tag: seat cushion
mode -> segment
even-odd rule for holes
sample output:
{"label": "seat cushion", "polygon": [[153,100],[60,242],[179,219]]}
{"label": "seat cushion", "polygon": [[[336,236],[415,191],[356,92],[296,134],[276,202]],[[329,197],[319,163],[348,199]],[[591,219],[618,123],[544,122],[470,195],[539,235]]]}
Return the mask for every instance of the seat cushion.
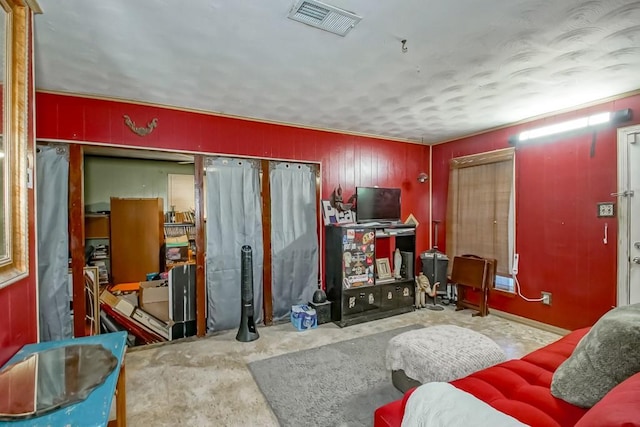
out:
{"label": "seat cushion", "polygon": [[571,333],[552,344],[533,352],[519,360],[511,360],[472,374],[464,378],[451,382],[452,385],[473,395],[497,409],[513,417],[526,424],[538,426],[574,426],[586,411],[551,395],[550,388],[554,370],[568,358],[581,338],[588,332],[589,327]]}

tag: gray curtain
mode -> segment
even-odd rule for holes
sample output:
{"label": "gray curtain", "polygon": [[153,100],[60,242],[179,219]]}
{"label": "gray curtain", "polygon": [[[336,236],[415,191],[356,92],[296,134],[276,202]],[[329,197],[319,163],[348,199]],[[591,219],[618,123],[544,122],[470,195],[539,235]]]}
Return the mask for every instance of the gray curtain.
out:
{"label": "gray curtain", "polygon": [[206,189],[207,219],[206,223],[207,243],[206,261],[208,314],[206,327],[209,332],[234,328],[239,325],[241,310],[241,246],[251,245],[253,257],[253,281],[255,322],[262,322],[262,288],[263,254],[261,200],[260,193],[259,162],[246,159],[208,158],[205,163],[206,169]]}
{"label": "gray curtain", "polygon": [[68,227],[68,175],[69,171],[68,150],[66,145],[38,145],[36,157],[37,205],[37,238],[40,338],[43,341],[61,340],[72,336],[70,305],[70,298],[68,286],[68,260],[69,256]]}
{"label": "gray curtain", "polygon": [[270,173],[272,230],[271,235],[272,263],[272,290],[273,316],[276,321],[288,318],[293,304],[308,304],[318,286],[318,249],[316,187],[315,165],[310,165],[280,162],[271,162]]}

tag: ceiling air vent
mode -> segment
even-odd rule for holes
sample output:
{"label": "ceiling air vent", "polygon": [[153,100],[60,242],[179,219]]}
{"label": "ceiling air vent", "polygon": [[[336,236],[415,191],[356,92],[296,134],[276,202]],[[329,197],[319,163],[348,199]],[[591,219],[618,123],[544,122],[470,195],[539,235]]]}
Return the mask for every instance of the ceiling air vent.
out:
{"label": "ceiling air vent", "polygon": [[294,5],[289,14],[289,18],[306,24],[342,36],[344,36],[363,18],[353,13],[315,0],[301,0]]}

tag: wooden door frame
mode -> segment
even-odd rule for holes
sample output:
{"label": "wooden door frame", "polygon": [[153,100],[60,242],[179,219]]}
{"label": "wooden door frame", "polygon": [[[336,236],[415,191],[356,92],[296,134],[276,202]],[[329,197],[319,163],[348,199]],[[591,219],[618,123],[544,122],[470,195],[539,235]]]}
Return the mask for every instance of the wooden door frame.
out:
{"label": "wooden door frame", "polygon": [[84,178],[84,154],[82,145],[69,143],[69,198],[68,202],[69,208],[69,237],[71,257],[72,284],[73,294],[72,306],[73,310],[73,329],[74,337],[82,337],[87,335],[85,326],[86,308],[84,273],[85,259]]}
{"label": "wooden door frame", "polygon": [[196,315],[197,337],[203,337],[206,333],[206,304],[205,261],[205,253],[206,249],[205,244],[204,203],[204,163],[205,155],[194,155],[195,214],[196,232],[195,240],[196,246]]}
{"label": "wooden door frame", "polygon": [[263,249],[263,309],[265,326],[271,326],[273,322],[272,281],[272,267],[271,230],[272,226],[271,205],[270,168],[272,162],[283,162],[308,165],[312,167],[313,177],[315,181],[316,187],[315,195],[316,199],[316,221],[318,244],[318,283],[320,287],[324,289],[322,285],[322,279],[324,270],[322,261],[323,249],[322,239],[323,223],[323,217],[321,209],[321,163],[292,160],[262,159],[261,164],[262,177],[261,181],[262,211]]}
{"label": "wooden door frame", "polygon": [[[628,305],[630,301],[630,245],[631,239],[629,234],[631,217],[629,196],[623,194],[628,190],[629,182],[629,143],[627,139],[628,135],[635,135],[636,143],[640,145],[640,124],[626,127],[619,128],[617,134],[618,169],[617,198],[618,236],[617,242],[618,244],[617,293],[616,302],[617,306]],[[640,194],[633,196],[640,197]]]}
{"label": "wooden door frame", "polygon": [[[84,290],[83,268],[85,264],[84,195],[84,145],[89,145],[136,150],[171,152],[175,150],[149,149],[142,147],[101,144],[88,144],[80,142],[68,142],[70,148],[69,199],[69,233],[72,264],[74,304],[74,337],[85,336],[84,320],[86,313]],[[281,161],[317,165],[316,200],[319,252],[319,283],[321,283],[324,271],[322,260],[323,246],[322,232],[323,226],[320,200],[322,181],[321,176],[322,162],[285,159],[260,159],[263,173],[262,185],[263,209],[263,246],[264,250],[263,293],[264,322],[267,327],[273,324],[271,276],[271,224],[269,165],[271,161]],[[205,239],[204,202],[204,168],[205,158],[216,154],[210,153],[196,153],[179,151],[180,154],[194,155],[195,206],[196,232],[196,318],[197,336],[201,337],[206,335],[206,313],[207,307],[205,265],[206,244]]]}
{"label": "wooden door frame", "polygon": [[[86,310],[86,304],[84,293],[85,239],[84,180],[84,152],[82,143],[69,143],[69,232],[71,259],[74,321],[73,325],[74,337],[86,336],[85,324]],[[196,318],[197,336],[201,337],[206,334],[206,301],[204,259],[205,252],[204,239],[203,194],[203,174],[204,156],[194,154],[195,203],[196,225]],[[125,147],[129,149],[141,149],[134,147]]]}

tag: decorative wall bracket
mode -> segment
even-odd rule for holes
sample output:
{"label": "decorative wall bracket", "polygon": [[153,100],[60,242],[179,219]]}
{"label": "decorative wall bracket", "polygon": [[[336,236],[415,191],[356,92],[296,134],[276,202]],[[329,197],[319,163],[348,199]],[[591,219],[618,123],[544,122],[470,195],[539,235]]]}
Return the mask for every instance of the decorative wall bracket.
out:
{"label": "decorative wall bracket", "polygon": [[125,123],[131,130],[133,132],[139,136],[145,136],[151,133],[153,129],[157,127],[158,119],[154,118],[148,123],[146,127],[136,127],[136,123],[132,121],[128,115],[123,115]]}

